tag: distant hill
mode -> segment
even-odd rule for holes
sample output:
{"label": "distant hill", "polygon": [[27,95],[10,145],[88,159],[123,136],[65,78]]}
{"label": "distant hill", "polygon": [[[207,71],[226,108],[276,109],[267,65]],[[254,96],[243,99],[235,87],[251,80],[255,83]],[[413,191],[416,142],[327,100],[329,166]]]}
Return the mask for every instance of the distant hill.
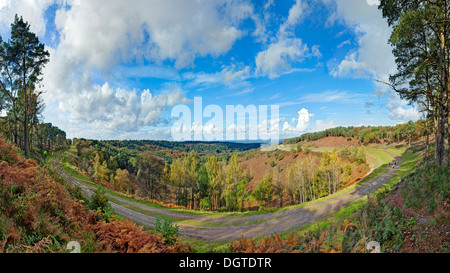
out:
{"label": "distant hill", "polygon": [[405,124],[399,124],[395,126],[371,126],[349,127],[338,127],[317,132],[311,133],[306,133],[300,136],[283,140],[283,144],[295,144],[301,142],[316,141],[328,137],[348,137],[350,142],[352,137],[356,139],[362,144],[366,144],[384,142],[395,142],[406,141],[410,142],[413,140],[427,136],[426,122],[419,119],[416,123],[411,121]]}
{"label": "distant hill", "polygon": [[213,141],[209,142],[205,141],[187,141],[183,142],[159,140],[91,140],[75,139],[73,143],[79,143],[80,140],[87,142],[98,150],[102,150],[110,155],[116,156],[120,153],[125,153],[131,156],[137,156],[140,152],[151,151],[156,156],[160,157],[167,162],[172,162],[174,158],[185,156],[192,151],[194,151],[198,153],[200,157],[213,156],[226,156],[226,157],[235,152],[243,152],[260,148],[261,144],[256,142],[243,143],[241,142],[231,142]]}

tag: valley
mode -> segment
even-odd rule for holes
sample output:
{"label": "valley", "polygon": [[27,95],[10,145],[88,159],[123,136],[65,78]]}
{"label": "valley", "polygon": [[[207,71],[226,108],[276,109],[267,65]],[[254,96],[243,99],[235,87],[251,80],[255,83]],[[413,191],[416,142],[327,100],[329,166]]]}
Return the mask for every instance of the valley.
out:
{"label": "valley", "polygon": [[[401,156],[389,157],[393,155],[383,149],[371,149],[375,161],[374,166],[382,170],[377,176],[327,197],[299,205],[286,207],[267,211],[235,213],[229,212],[219,213],[221,212],[193,211],[185,209],[175,209],[159,207],[152,203],[132,198],[113,191],[107,193],[112,207],[116,213],[139,224],[153,228],[157,218],[167,219],[180,226],[180,235],[198,240],[215,241],[232,241],[244,237],[260,237],[295,230],[320,220],[354,202],[362,199],[389,180],[398,169],[401,162]],[[87,178],[83,180],[75,178],[62,167],[60,162],[55,161],[55,166],[60,166],[56,169],[58,174],[68,182],[81,188],[87,196],[91,196],[99,186],[92,183],[87,183]],[[386,158],[393,162],[397,162],[395,169],[385,165]],[[400,155],[399,149],[394,152]]]}

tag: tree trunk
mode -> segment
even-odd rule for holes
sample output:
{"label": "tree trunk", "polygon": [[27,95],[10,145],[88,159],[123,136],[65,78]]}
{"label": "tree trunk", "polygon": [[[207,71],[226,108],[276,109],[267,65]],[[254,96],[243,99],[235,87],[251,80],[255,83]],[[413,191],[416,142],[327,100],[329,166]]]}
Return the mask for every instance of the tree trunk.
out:
{"label": "tree trunk", "polygon": [[[447,107],[448,103],[447,99],[448,89],[448,81],[447,68],[445,62],[446,58],[445,54],[446,44],[445,30],[444,26],[441,26],[439,36],[440,47],[439,50],[439,56],[441,77],[441,81],[439,93],[439,126],[438,124],[439,132],[439,138],[437,143],[438,155],[438,165],[443,166],[447,166],[448,160],[448,141],[447,134],[448,130],[447,126],[448,120]],[[441,8],[444,4],[446,7],[446,3],[441,3]],[[443,14],[446,14],[445,10]]]}
{"label": "tree trunk", "polygon": [[429,120],[427,116],[426,121],[426,165],[428,165],[429,149]]}

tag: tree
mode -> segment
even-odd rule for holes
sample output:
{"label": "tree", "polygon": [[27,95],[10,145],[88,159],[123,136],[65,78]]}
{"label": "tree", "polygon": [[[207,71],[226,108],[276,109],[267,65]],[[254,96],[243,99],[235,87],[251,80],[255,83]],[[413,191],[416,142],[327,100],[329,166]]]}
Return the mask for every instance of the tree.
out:
{"label": "tree", "polygon": [[164,166],[164,163],[162,159],[155,156],[149,151],[145,151],[139,155],[139,157],[136,163],[138,171],[137,176],[138,181],[143,185],[146,191],[147,195],[150,199],[155,199],[158,193],[160,192],[159,189],[162,178]]}
{"label": "tree", "polygon": [[246,176],[238,182],[237,189],[237,210],[241,211],[241,213],[244,209],[244,202],[249,198],[250,194],[248,187],[249,179],[250,181],[250,176],[246,175],[248,176]]}
{"label": "tree", "polygon": [[267,175],[263,179],[259,181],[257,186],[255,190],[252,191],[252,195],[254,199],[258,202],[258,205],[260,210],[266,208],[271,204],[273,197],[274,193],[272,181],[270,174],[265,174]]}
{"label": "tree", "polygon": [[208,158],[207,162],[205,164],[207,171],[210,183],[210,193],[212,209],[216,209],[220,208],[221,204],[221,199],[225,178],[225,174],[223,169],[221,165],[215,156],[213,156]]}
{"label": "tree", "polygon": [[102,183],[108,182],[109,176],[109,170],[108,170],[106,161],[101,162],[100,154],[98,153],[96,153],[94,159],[93,165],[94,171],[94,177],[99,180]]}
{"label": "tree", "polygon": [[226,181],[223,193],[223,197],[225,198],[227,209],[232,211],[237,209],[238,205],[237,194],[238,189],[238,185],[245,177],[243,168],[240,164],[237,154],[231,156],[226,172]]}
{"label": "tree", "polygon": [[[16,15],[14,21],[11,26],[11,39],[7,42],[3,42],[0,48],[0,90],[3,94],[2,97],[8,98],[8,117],[13,124],[20,125],[22,132],[21,146],[26,156],[29,156],[30,144],[30,134],[31,128],[35,123],[37,116],[42,109],[42,103],[40,99],[41,92],[37,90],[39,84],[42,80],[42,70],[49,60],[49,54],[36,35],[30,31],[30,26],[28,22],[24,22],[23,18]],[[14,126],[14,140],[18,145],[18,126]]]}
{"label": "tree", "polygon": [[412,103],[422,101],[433,118],[435,133],[435,161],[437,165],[448,166],[449,118],[448,114],[449,108],[449,92],[450,88],[449,77],[450,55],[450,42],[448,38],[450,31],[450,1],[444,0],[427,1],[423,0],[381,0],[379,8],[383,11],[383,16],[388,19],[388,24],[394,28],[390,41],[394,48],[393,52],[396,59],[398,72],[390,77],[389,86],[401,96]]}
{"label": "tree", "polygon": [[199,157],[198,153],[195,151],[191,151],[189,155],[185,160],[186,160],[186,168],[188,173],[185,188],[186,193],[188,192],[187,191],[186,187],[190,189],[191,196],[190,200],[191,204],[191,209],[194,209],[195,203],[195,194],[198,190],[197,185],[198,187],[198,171],[200,166]]}
{"label": "tree", "polygon": [[128,170],[124,169],[125,170],[119,169],[117,169],[115,173],[116,173],[115,180],[114,178],[115,185],[114,185],[116,190],[124,192],[124,191],[128,191],[130,190],[130,186],[131,180],[130,182],[129,174]]}
{"label": "tree", "polygon": [[405,134],[408,138],[408,145],[410,148],[411,144],[411,138],[412,138],[414,134],[416,129],[416,125],[413,121],[409,121],[405,126],[404,128],[405,132]]}
{"label": "tree", "polygon": [[198,180],[197,185],[198,193],[199,205],[200,209],[210,209],[211,207],[211,200],[209,195],[210,191],[210,179],[208,175],[207,169],[205,165],[201,165],[198,171]]}
{"label": "tree", "polygon": [[181,189],[186,179],[186,173],[184,169],[183,162],[180,158],[178,158],[170,164],[169,179],[171,182],[176,188],[176,195],[177,205],[180,205],[181,199]]}
{"label": "tree", "polygon": [[296,180],[297,178],[295,172],[295,164],[292,164],[287,167],[285,176],[286,186],[286,191],[289,197],[290,197],[290,202],[293,204],[295,202],[296,184]]}
{"label": "tree", "polygon": [[283,206],[283,194],[285,190],[285,187],[284,182],[281,176],[280,171],[279,169],[275,170],[274,168],[272,176],[273,180],[273,185],[274,193],[278,196],[279,202],[279,207],[282,208]]}

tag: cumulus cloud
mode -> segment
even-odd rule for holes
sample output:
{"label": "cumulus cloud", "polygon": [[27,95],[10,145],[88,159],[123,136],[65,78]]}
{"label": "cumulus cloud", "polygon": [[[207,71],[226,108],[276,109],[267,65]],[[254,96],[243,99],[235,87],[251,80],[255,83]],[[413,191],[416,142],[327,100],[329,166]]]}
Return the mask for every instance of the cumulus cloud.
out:
{"label": "cumulus cloud", "polygon": [[242,65],[238,67],[235,63],[230,66],[224,67],[221,73],[223,77],[224,83],[230,85],[235,85],[246,84],[246,80],[251,77],[251,71],[249,66]]}
{"label": "cumulus cloud", "polygon": [[267,49],[258,53],[255,60],[256,68],[256,73],[262,75],[266,75],[271,79],[277,78],[282,72],[290,69],[292,63],[302,61],[308,56],[322,57],[318,46],[313,46],[312,53],[306,44],[304,44],[300,38],[295,37],[294,32],[295,28],[305,17],[307,13],[307,6],[303,0],[297,0],[294,5],[290,8],[288,17],[280,27],[277,33],[277,37],[272,43],[268,45]]}
{"label": "cumulus cloud", "polygon": [[190,102],[180,90],[163,93],[156,95],[152,94],[149,90],[144,90],[140,95],[137,90],[129,91],[120,88],[115,90],[106,83],[101,86],[96,86],[92,89],[81,93],[77,96],[68,99],[59,103],[59,108],[64,112],[69,113],[67,117],[69,120],[84,123],[95,124],[100,129],[110,131],[118,131],[125,132],[138,131],[140,127],[145,126],[157,125],[161,122],[160,117],[168,108],[181,103],[185,104]]}
{"label": "cumulus cloud", "polygon": [[[207,56],[217,57],[228,52],[236,41],[246,33],[237,28],[244,19],[258,20],[251,5],[241,0],[197,1],[174,0],[162,1],[137,0],[130,2],[119,0],[112,0],[107,3],[99,0],[80,0],[61,3],[57,8],[54,21],[59,38],[59,44],[54,48],[47,47],[52,57],[44,72],[45,99],[49,108],[57,107],[72,121],[68,124],[57,124],[67,131],[84,126],[94,126],[99,130],[118,130],[118,134],[136,132],[144,126],[151,126],[159,124],[161,115],[170,107],[176,104],[189,102],[180,88],[165,90],[128,90],[117,85],[121,76],[142,78],[151,77],[173,80],[186,79],[189,75],[180,75],[174,70],[162,69],[156,65],[166,62],[172,62],[176,69],[193,67],[196,58]],[[249,67],[239,67],[229,66],[216,74],[193,75],[193,84],[204,85],[219,81],[229,84],[234,84],[245,79],[249,71]],[[32,17],[27,18],[37,29],[39,33],[45,32],[45,21],[41,18],[46,9],[56,1],[34,0],[28,9],[36,9],[35,16],[41,22],[35,23]],[[24,10],[22,6],[31,1],[17,0],[14,7],[8,2],[0,2],[1,11]],[[158,64],[150,66],[138,66],[146,62]],[[126,68],[129,63],[136,64],[131,70]],[[45,111],[55,112],[54,108]]]}
{"label": "cumulus cloud", "polygon": [[7,0],[0,0],[0,32],[7,32],[10,30],[10,26],[14,19],[15,14],[22,16],[24,20],[29,22],[30,24],[31,31],[40,35],[45,34],[46,30],[46,22],[44,18],[44,14],[47,9],[52,5],[58,2],[62,5],[68,1],[44,0],[13,0],[15,1]]}
{"label": "cumulus cloud", "polygon": [[197,1],[193,2],[181,0],[157,1],[140,0],[129,3],[119,0],[110,0],[106,6],[104,1],[92,0],[80,0],[73,4],[70,9],[60,9],[57,13],[55,20],[62,37],[61,46],[66,48],[68,56],[78,59],[82,58],[88,66],[101,67],[115,61],[118,55],[126,59],[133,57],[148,58],[153,61],[173,60],[178,68],[192,65],[196,56],[203,56],[210,55],[217,56],[227,52],[232,46],[244,33],[237,28],[240,21],[250,16],[252,10],[249,5],[234,1]]}
{"label": "cumulus cloud", "polygon": [[257,73],[262,73],[269,76],[272,79],[278,77],[280,72],[284,70],[289,70],[291,62],[303,60],[305,56],[308,51],[308,47],[302,43],[302,40],[297,38],[286,38],[279,41],[269,46],[268,49],[258,53],[255,60]]}
{"label": "cumulus cloud", "polygon": [[421,118],[421,116],[416,109],[412,108],[406,109],[400,106],[390,109],[390,112],[389,117],[394,120],[398,120],[406,122],[412,120],[412,121],[416,121]]}
{"label": "cumulus cloud", "polygon": [[389,118],[393,120],[404,122],[412,121],[416,121],[421,118],[421,114],[416,107],[407,107],[407,102],[401,99],[398,94],[393,91],[388,93],[388,103],[386,107],[389,113]]}
{"label": "cumulus cloud", "polygon": [[334,0],[322,0],[327,4],[334,7],[334,12],[328,21],[331,23],[340,22],[352,29],[357,36],[358,49],[350,51],[342,61],[335,60],[330,67],[330,74],[336,77],[352,76],[357,77],[367,77],[371,76],[385,80],[387,80],[389,75],[396,71],[395,59],[392,53],[392,48],[388,43],[392,30],[388,25],[377,6],[378,1],[374,0],[369,0],[365,1],[357,0],[338,1]]}
{"label": "cumulus cloud", "polygon": [[[310,113],[308,109],[302,108],[298,113],[298,118],[293,119],[291,124],[286,121],[284,123],[282,129],[282,134],[287,136],[294,135],[298,135],[307,131],[309,127],[311,119],[315,116],[314,115]],[[296,123],[295,127],[293,124],[295,124]]]}
{"label": "cumulus cloud", "polygon": [[[395,58],[392,53],[392,48],[388,41],[392,32],[381,12],[378,8],[379,0],[369,0],[365,1],[357,0],[338,1],[334,0],[321,0],[329,5],[334,7],[334,12],[329,19],[329,23],[340,22],[352,29],[357,36],[358,49],[350,50],[343,60],[331,60],[329,63],[330,74],[335,77],[346,77],[369,78],[389,82],[389,75],[396,73],[397,69],[395,62]],[[397,94],[378,82],[374,81],[376,87],[375,94],[379,100],[383,97],[387,97],[388,103],[386,107],[392,120],[406,121],[419,119],[420,115],[416,108],[407,106],[405,101],[401,100]]]}

